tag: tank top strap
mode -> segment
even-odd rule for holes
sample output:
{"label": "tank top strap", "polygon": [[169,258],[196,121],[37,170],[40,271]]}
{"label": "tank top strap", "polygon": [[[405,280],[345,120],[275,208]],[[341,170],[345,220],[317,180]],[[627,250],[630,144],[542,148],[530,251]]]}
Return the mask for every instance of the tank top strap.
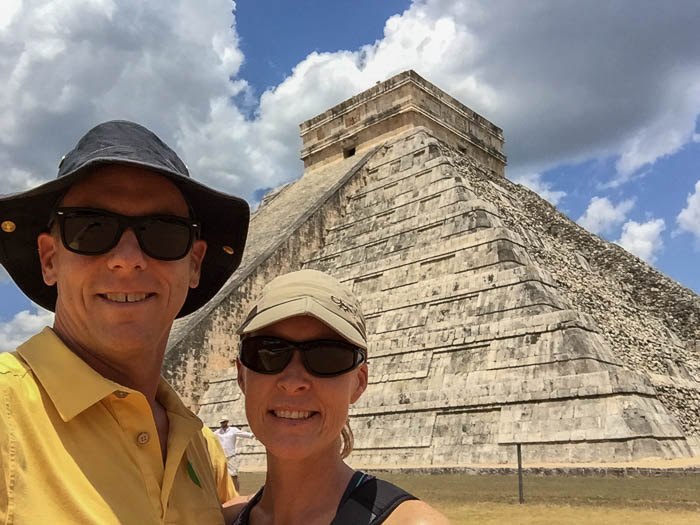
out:
{"label": "tank top strap", "polygon": [[263,494],[264,486],[259,489],[259,491],[249,501],[231,525],[249,525],[250,514],[252,509],[260,500]]}
{"label": "tank top strap", "polygon": [[374,478],[374,476],[365,473],[361,471],[356,471],[351,478],[347,485],[343,495],[338,506],[338,511],[343,506],[350,496],[355,489]]}

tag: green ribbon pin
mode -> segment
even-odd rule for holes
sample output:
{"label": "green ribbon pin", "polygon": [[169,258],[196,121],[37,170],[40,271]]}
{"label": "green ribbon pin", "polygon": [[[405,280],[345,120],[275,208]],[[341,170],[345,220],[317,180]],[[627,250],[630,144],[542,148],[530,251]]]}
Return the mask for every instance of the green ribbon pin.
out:
{"label": "green ribbon pin", "polygon": [[189,475],[191,479],[195,484],[201,488],[202,486],[200,481],[193,466],[189,460],[187,460],[187,470]]}

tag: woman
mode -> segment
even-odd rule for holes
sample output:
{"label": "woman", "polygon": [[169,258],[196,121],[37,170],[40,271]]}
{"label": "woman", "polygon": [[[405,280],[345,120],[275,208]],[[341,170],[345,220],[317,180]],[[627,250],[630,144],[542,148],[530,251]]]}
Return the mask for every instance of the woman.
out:
{"label": "woman", "polygon": [[245,395],[246,413],[251,430],[265,446],[267,455],[267,473],[265,485],[247,504],[234,507],[234,512],[241,510],[234,525],[299,524],[310,525],[373,524],[402,525],[448,523],[445,517],[425,503],[392,485],[350,468],[343,460],[352,450],[352,435],[348,422],[348,407],[361,396],[367,385],[367,346],[364,320],[355,297],[330,276],[313,270],[304,270],[279,277],[268,284],[238,332],[241,336],[240,353],[237,361],[239,385]]}

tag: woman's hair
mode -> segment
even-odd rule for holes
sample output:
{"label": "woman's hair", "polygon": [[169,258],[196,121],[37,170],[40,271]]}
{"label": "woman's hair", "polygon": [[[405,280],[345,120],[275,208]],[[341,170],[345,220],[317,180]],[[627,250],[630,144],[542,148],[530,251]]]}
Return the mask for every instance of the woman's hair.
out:
{"label": "woman's hair", "polygon": [[341,458],[344,459],[348,457],[352,451],[354,446],[354,436],[348,419],[341,430]]}

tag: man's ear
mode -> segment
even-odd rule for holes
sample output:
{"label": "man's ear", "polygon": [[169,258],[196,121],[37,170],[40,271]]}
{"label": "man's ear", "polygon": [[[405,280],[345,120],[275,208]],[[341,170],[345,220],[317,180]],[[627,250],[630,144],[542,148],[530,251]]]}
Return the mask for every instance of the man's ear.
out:
{"label": "man's ear", "polygon": [[202,263],[206,253],[207,247],[206,241],[200,239],[195,241],[191,250],[190,263],[190,279],[189,288],[196,288],[199,283]]}
{"label": "man's ear", "polygon": [[57,253],[57,240],[51,233],[40,233],[37,238],[37,244],[41,267],[43,279],[46,285],[51,286],[55,285],[57,281],[56,261],[55,261]]}
{"label": "man's ear", "polygon": [[246,391],[245,390],[245,380],[243,376],[244,372],[243,368],[244,368],[239,358],[236,359],[237,375],[237,382],[242,393],[245,395]]}
{"label": "man's ear", "polygon": [[358,381],[357,385],[354,391],[351,396],[351,404],[356,402],[360,397],[367,387],[368,383],[368,371],[367,364],[363,363],[357,370],[357,376]]}

